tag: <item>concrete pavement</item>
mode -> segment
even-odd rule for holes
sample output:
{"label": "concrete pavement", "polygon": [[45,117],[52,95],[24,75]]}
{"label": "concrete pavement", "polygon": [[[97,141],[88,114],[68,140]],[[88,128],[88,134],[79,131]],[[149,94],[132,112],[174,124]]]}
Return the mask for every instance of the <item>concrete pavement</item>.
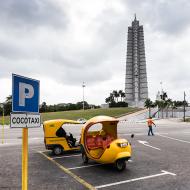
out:
{"label": "concrete pavement", "polygon": [[[122,172],[117,172],[112,165],[100,165],[92,161],[87,165],[82,164],[81,154],[77,152],[64,154],[58,157],[52,155],[51,151],[45,150],[43,139],[43,128],[29,129],[29,189],[33,190],[40,189],[68,189],[75,190],[90,189],[94,188],[99,189],[119,189],[124,190],[128,189],[139,190],[151,190],[155,189],[162,190],[188,190],[190,186],[190,176],[189,172],[190,158],[190,124],[181,122],[175,119],[163,120],[156,120],[157,127],[154,128],[155,136],[147,136],[147,127],[146,123],[137,123],[131,115],[131,120],[118,122],[118,136],[122,138],[127,138],[132,144],[133,151],[131,161],[127,163],[127,168]],[[21,189],[21,143],[22,129],[13,129],[5,128],[5,144],[0,145],[0,190],[14,190]],[[67,126],[67,129],[79,138],[82,125],[74,125],[72,126]],[[135,138],[131,140],[130,135],[135,133]]]}

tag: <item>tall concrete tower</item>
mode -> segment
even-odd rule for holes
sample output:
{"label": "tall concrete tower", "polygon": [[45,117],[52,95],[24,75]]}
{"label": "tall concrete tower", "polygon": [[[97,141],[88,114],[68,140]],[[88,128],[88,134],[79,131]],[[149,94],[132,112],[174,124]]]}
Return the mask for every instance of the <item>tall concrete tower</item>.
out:
{"label": "tall concrete tower", "polygon": [[139,22],[136,18],[136,14],[133,22],[132,20],[132,26],[128,27],[128,31],[127,52],[126,68],[125,87],[125,100],[128,104],[129,106],[136,107],[144,107],[144,103],[148,96],[147,74],[146,69],[145,49],[144,44],[144,35],[143,26],[139,26]]}

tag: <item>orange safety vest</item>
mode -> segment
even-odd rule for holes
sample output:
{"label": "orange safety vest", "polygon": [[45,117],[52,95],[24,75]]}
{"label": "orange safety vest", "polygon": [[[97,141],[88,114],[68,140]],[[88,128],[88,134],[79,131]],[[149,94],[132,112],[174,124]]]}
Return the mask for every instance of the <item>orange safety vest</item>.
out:
{"label": "orange safety vest", "polygon": [[153,126],[151,125],[155,123],[151,120],[153,119],[148,119],[147,124],[148,122],[148,126]]}

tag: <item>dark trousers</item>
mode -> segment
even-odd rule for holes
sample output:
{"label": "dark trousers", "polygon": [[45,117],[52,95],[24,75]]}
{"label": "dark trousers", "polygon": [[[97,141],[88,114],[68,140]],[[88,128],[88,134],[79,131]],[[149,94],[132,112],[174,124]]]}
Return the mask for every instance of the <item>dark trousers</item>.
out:
{"label": "dark trousers", "polygon": [[153,131],[152,126],[149,126],[148,136],[150,136],[150,132],[153,136],[154,135]]}

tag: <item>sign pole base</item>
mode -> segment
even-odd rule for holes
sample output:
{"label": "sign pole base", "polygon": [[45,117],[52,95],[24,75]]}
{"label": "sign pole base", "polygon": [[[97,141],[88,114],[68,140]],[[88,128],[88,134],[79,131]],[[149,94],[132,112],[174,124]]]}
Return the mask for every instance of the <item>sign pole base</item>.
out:
{"label": "sign pole base", "polygon": [[28,128],[23,128],[22,131],[22,190],[27,190],[28,188]]}

